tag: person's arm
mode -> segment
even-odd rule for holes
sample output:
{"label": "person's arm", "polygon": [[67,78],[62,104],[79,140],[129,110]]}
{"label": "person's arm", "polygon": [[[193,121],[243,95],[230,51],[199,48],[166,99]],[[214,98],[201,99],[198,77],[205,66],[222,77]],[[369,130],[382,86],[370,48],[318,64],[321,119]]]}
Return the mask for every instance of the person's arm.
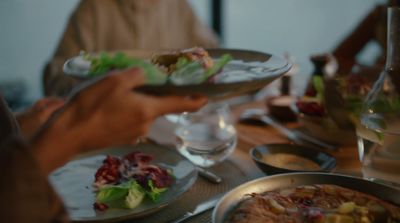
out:
{"label": "person's arm", "polygon": [[94,50],[95,40],[95,21],[94,7],[95,1],[89,0],[85,0],[80,2],[80,3],[69,19],[68,23],[54,55],[50,62],[45,66],[43,77],[44,90],[46,96],[66,96],[74,86],[80,81],[70,76],[65,75],[62,70],[63,65],[67,59],[78,55],[80,51],[92,52]]}
{"label": "person's arm", "polygon": [[19,135],[20,131],[17,121],[15,120],[11,111],[3,98],[0,94],[0,143],[7,139],[8,138],[14,136]]}
{"label": "person's arm", "polygon": [[49,118],[55,111],[61,108],[64,104],[64,99],[48,97],[41,99],[36,102],[30,107],[23,111],[16,113],[15,116],[20,128],[21,135],[26,139],[30,138]]}
{"label": "person's arm", "polygon": [[169,96],[157,97],[140,93],[133,91],[134,88],[144,84],[145,78],[141,70],[135,69],[130,69],[122,72],[106,75],[101,79],[77,92],[69,99],[63,109],[58,111],[31,140],[31,144],[34,150],[34,155],[39,164],[42,174],[45,176],[55,169],[61,166],[74,156],[81,152],[113,146],[129,144],[136,141],[137,138],[146,134],[149,127],[155,118],[164,114],[177,113],[196,110],[206,103],[206,99],[202,97],[198,98],[177,96]]}
{"label": "person's arm", "polygon": [[0,196],[3,202],[0,203],[0,222],[16,222],[49,223],[56,219],[60,222],[65,222],[68,220],[61,203],[49,186],[45,177],[42,176],[37,163],[29,146],[19,135],[19,129],[16,121],[2,98],[0,96],[0,118],[1,122],[0,129],[0,175],[2,178],[0,185]]}
{"label": "person's arm", "polygon": [[[103,148],[114,145],[126,145],[136,141],[137,137],[144,135],[154,119],[161,115],[196,110],[206,103],[206,99],[175,96],[156,97],[134,92],[134,88],[144,83],[145,78],[141,70],[131,69],[121,72],[107,75],[93,83],[75,92],[64,107],[52,116],[32,138],[27,142],[13,133],[13,128],[9,128],[9,133],[5,132],[6,139],[0,142],[0,175],[2,179],[0,186],[0,197],[4,200],[0,205],[0,218],[2,222],[24,222],[36,223],[67,222],[63,206],[49,185],[46,178],[53,171],[63,165],[78,153]],[[13,119],[9,111],[0,109],[0,118]],[[12,124],[16,121],[8,120]]]}
{"label": "person's arm", "polygon": [[2,142],[0,146],[0,174],[2,178],[0,185],[0,196],[3,200],[0,204],[0,216],[1,222],[5,222],[26,223],[24,222],[37,223],[68,222],[68,217],[61,202],[48,183],[46,178],[42,175],[37,162],[33,155],[32,150],[29,146],[23,139],[16,137],[11,137],[7,140]]}
{"label": "person's arm", "polygon": [[357,54],[361,51],[368,42],[374,39],[375,33],[375,27],[379,22],[379,18],[381,10],[380,7],[376,7],[373,11],[370,12],[352,32],[352,33],[343,40],[335,49],[333,53],[337,60],[339,65],[339,74],[348,74],[356,63],[356,58]]}

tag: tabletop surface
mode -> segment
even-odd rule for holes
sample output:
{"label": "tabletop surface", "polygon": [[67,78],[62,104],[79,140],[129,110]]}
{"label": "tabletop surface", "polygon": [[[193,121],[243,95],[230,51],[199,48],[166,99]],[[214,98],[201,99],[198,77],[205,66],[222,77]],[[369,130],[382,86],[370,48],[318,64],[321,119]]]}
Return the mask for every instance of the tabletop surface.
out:
{"label": "tabletop surface", "polygon": [[[288,143],[288,139],[273,128],[269,126],[264,126],[244,124],[239,122],[239,116],[246,108],[258,108],[265,109],[264,101],[253,101],[231,106],[231,109],[237,132],[238,141],[236,149],[229,159],[209,169],[223,178],[223,182],[218,185],[207,182],[201,176],[190,191],[189,191],[172,205],[159,212],[152,216],[141,219],[135,219],[127,222],[152,222],[156,221],[163,222],[168,222],[183,215],[188,211],[193,210],[196,205],[216,195],[220,195],[247,181],[265,176],[256,166],[251,159],[248,152],[254,147],[258,145],[274,143]],[[361,176],[357,149],[355,144],[351,146],[340,147],[336,150],[332,151],[323,150],[337,159],[337,166],[333,172],[356,176]],[[154,140],[158,143],[173,146],[174,140],[174,125],[163,117],[155,122],[149,134],[149,138]],[[189,219],[184,222],[199,223],[211,222],[211,216],[212,210]],[[288,123],[284,124],[289,128],[295,128],[299,127],[298,123]]]}
{"label": "tabletop surface", "polygon": [[[243,124],[237,121],[235,126],[237,130],[238,136],[238,144],[237,149],[246,152],[246,153],[255,146],[264,144],[277,143],[287,143],[288,139],[283,136],[273,128],[269,126],[262,126]],[[333,156],[337,159],[337,166],[334,171],[334,172],[358,176],[362,175],[360,171],[361,166],[360,162],[358,158],[358,153],[357,149],[356,144],[353,145],[337,147],[339,148],[336,150],[322,150]],[[265,109],[264,103],[260,101],[255,102],[247,103],[233,107],[232,111],[235,120],[238,120],[240,115],[245,109],[250,108],[258,108]],[[294,128],[298,127],[298,123],[289,123],[285,125],[289,128]]]}

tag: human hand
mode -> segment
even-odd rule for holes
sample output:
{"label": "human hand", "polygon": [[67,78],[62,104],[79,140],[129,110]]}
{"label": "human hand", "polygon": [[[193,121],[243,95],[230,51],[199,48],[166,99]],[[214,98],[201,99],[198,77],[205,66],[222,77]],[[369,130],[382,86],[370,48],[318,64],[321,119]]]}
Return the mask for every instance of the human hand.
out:
{"label": "human hand", "polygon": [[110,74],[74,94],[68,101],[64,109],[34,138],[33,143],[38,155],[39,162],[43,165],[42,169],[47,173],[61,165],[77,153],[110,146],[128,144],[134,142],[139,137],[145,134],[153,120],[159,116],[166,114],[197,110],[207,102],[206,98],[200,97],[167,96],[157,97],[144,94],[133,91],[134,88],[143,84],[145,80],[141,70],[137,69],[131,69],[122,72]]}
{"label": "human hand", "polygon": [[83,133],[84,140],[83,150],[100,148],[112,145],[128,144],[136,141],[138,137],[145,135],[154,119],[165,114],[196,110],[206,103],[206,99],[202,97],[193,98],[178,96],[170,96],[156,97],[132,91],[134,88],[144,84],[144,77],[139,69],[134,69],[119,73],[115,73],[108,76],[104,79],[93,85],[75,95],[71,99],[70,104],[79,109],[79,114],[74,122],[78,123],[79,132]]}
{"label": "human hand", "polygon": [[50,97],[44,98],[39,100],[27,109],[19,113],[15,114],[17,120],[20,127],[21,133],[24,138],[28,138],[34,134],[49,118],[54,112],[64,106],[64,100],[59,98]]}

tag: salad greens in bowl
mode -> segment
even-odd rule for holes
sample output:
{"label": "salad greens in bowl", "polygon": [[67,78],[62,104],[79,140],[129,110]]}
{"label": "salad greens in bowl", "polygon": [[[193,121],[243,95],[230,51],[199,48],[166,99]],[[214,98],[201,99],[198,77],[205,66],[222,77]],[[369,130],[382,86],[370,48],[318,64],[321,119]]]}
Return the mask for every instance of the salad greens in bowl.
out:
{"label": "salad greens in bowl", "polygon": [[[113,55],[110,55],[104,52],[97,56],[84,55],[84,59],[90,62],[90,68],[88,74],[87,72],[88,77],[95,77],[106,73],[113,70],[119,70],[134,67],[139,67],[143,70],[147,80],[147,83],[151,85],[160,85],[168,83],[176,85],[201,84],[207,81],[211,77],[221,71],[223,68],[232,58],[229,54],[225,54],[220,58],[214,62],[209,56],[207,52],[201,48],[194,48],[180,53],[167,55],[177,60],[172,64],[166,64],[159,58],[165,56],[163,55],[154,58],[153,63],[142,59],[129,57],[120,52]],[[165,69],[168,69],[167,73]]]}
{"label": "salad greens in bowl", "polygon": [[265,53],[255,51],[226,49],[205,49],[197,47],[193,48],[169,52],[161,52],[155,53],[150,57],[145,59],[132,57],[123,52],[91,54],[84,53],[65,62],[63,69],[65,74],[84,80],[104,75],[114,70],[121,70],[136,67],[142,68],[145,74],[147,81],[145,85],[134,90],[136,90],[151,94],[162,95],[172,94],[179,95],[191,95],[195,94],[204,95],[213,98],[226,98],[238,95],[252,93],[262,88],[289,70],[291,65],[288,61],[282,58]]}

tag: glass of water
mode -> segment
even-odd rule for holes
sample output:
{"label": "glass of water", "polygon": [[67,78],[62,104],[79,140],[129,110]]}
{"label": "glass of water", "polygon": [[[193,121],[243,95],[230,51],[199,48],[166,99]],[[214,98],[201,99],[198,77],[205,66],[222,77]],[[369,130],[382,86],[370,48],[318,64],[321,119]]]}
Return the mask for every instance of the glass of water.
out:
{"label": "glass of water", "polygon": [[362,125],[357,128],[358,142],[358,147],[361,163],[362,161],[362,173],[365,178],[389,184],[392,186],[400,187],[400,122],[395,120],[383,129],[376,126],[376,121],[381,119],[379,119],[372,114],[371,116],[363,116],[361,121]]}
{"label": "glass of water", "polygon": [[179,118],[175,132],[177,140],[176,146],[179,152],[186,157],[196,165],[203,167],[209,167],[225,160],[235,149],[237,142],[237,138],[236,131],[232,123],[230,110],[226,103],[211,103],[195,113],[183,113]]}
{"label": "glass of water", "polygon": [[362,167],[363,177],[397,186],[400,186],[400,8],[396,7],[388,7],[388,41],[387,49],[386,64],[384,69],[365,99],[360,116],[360,123],[357,127],[358,142],[358,146]]}

